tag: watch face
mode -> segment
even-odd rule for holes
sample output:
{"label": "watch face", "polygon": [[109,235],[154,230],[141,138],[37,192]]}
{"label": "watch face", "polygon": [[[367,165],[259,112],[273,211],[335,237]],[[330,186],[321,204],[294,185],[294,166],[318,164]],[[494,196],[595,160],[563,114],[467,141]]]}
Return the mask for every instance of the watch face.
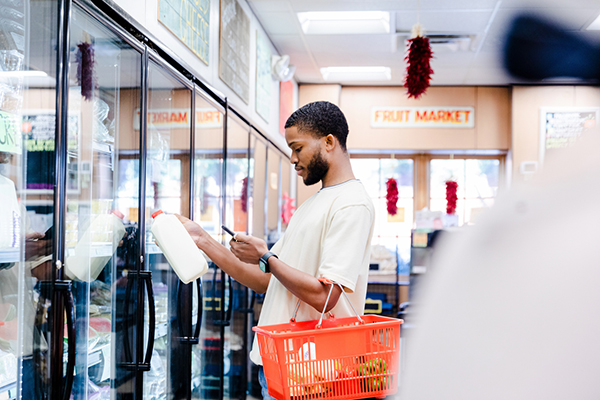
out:
{"label": "watch face", "polygon": [[260,268],[262,272],[266,272],[266,264],[262,258],[260,259],[259,260],[259,268]]}

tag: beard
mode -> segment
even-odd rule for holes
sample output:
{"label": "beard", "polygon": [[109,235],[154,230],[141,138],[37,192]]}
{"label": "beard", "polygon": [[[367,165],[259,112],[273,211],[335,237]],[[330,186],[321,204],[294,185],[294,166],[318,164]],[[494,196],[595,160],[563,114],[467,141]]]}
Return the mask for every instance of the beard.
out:
{"label": "beard", "polygon": [[307,176],[304,180],[305,185],[309,186],[317,183],[323,179],[327,173],[329,169],[329,164],[323,157],[319,150],[313,157],[309,163],[306,168],[307,172]]}

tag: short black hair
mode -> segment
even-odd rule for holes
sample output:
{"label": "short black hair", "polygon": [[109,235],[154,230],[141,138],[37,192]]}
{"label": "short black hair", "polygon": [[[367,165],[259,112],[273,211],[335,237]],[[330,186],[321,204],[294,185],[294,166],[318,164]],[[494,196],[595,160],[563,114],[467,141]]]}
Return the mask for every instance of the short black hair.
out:
{"label": "short black hair", "polygon": [[295,127],[300,131],[308,131],[317,137],[325,137],[330,134],[337,138],[343,150],[346,151],[346,143],[349,130],[346,118],[338,106],[326,101],[317,101],[305,105],[294,112],[286,121],[285,128]]}

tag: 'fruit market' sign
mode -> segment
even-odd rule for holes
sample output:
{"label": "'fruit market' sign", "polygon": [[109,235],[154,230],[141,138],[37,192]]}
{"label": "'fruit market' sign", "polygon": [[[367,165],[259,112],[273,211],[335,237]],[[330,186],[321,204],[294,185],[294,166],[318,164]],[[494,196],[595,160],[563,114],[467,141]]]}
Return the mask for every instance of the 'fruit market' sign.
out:
{"label": "'fruit market' sign", "polygon": [[371,111],[371,127],[376,128],[474,128],[474,107],[373,107]]}
{"label": "'fruit market' sign", "polygon": [[[181,109],[152,109],[148,110],[147,119],[148,125],[158,129],[189,128],[191,119],[190,116],[190,109],[185,108]],[[222,114],[218,110],[209,108],[196,108],[196,128],[218,128],[222,126]],[[140,114],[140,110],[137,108],[134,117],[134,129],[139,130]]]}

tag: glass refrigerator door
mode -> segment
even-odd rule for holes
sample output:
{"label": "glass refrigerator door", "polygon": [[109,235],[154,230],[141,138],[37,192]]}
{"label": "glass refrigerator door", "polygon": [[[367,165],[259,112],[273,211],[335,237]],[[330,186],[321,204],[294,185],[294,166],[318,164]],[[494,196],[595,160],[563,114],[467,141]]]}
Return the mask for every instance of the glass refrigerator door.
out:
{"label": "glass refrigerator door", "polygon": [[[224,113],[201,95],[196,94],[195,107],[196,106],[194,180],[194,207],[193,218],[199,225],[219,242],[223,240],[221,229],[223,200],[222,196]],[[221,319],[222,303],[217,279],[221,273],[213,263],[209,262],[210,269],[202,278],[202,317],[199,344],[192,346],[192,373],[191,382],[193,399],[220,399],[220,382],[223,363],[220,327],[214,323]],[[192,321],[197,322],[194,312]],[[197,304],[194,298],[193,304]]]}
{"label": "glass refrigerator door", "polygon": [[266,158],[267,146],[265,142],[253,134],[251,137],[251,169],[250,173],[252,185],[251,186],[252,210],[251,224],[250,225],[252,235],[265,240],[265,216],[268,209],[267,200],[265,193],[266,189]]}
{"label": "glass refrigerator door", "polygon": [[[223,125],[224,113],[201,95],[196,93],[196,123],[194,135],[195,156],[194,175],[194,221],[219,242],[223,239],[221,227],[223,204]],[[220,399],[220,382],[223,363],[220,326],[214,323],[221,319],[222,304],[217,279],[220,273],[215,264],[209,262],[210,269],[202,278],[202,317],[199,343],[192,347],[192,399]],[[197,322],[196,315],[193,311],[192,321]],[[194,298],[193,304],[197,304]]]}
{"label": "glass refrigerator door", "polygon": [[[226,311],[224,319],[226,323],[224,333],[224,389],[223,398],[242,399],[246,398],[247,378],[246,372],[248,359],[246,332],[248,321],[248,289],[231,278],[224,282],[224,307]],[[227,126],[226,192],[225,205],[225,225],[236,232],[248,233],[249,222],[248,218],[249,170],[249,126],[242,123],[233,118],[229,118]],[[230,237],[227,237],[227,245]]]}
{"label": "glass refrigerator door", "polygon": [[51,299],[52,257],[54,237],[54,205],[55,162],[54,153],[55,135],[56,77],[57,9],[55,1],[40,2],[29,9],[27,1],[2,2],[2,17],[0,21],[0,70],[4,71],[0,79],[0,319],[0,399],[46,399],[50,397],[49,344],[50,323],[47,318]]}
{"label": "glass refrigerator door", "polygon": [[[115,398],[129,398],[133,395],[134,365],[136,344],[134,335],[136,290],[130,277],[137,267],[138,247],[139,159],[139,121],[141,70],[141,54],[97,20],[75,5],[72,12],[69,90],[66,212],[65,219],[65,240],[66,254],[64,270],[65,279],[71,279],[75,303],[76,329],[75,374],[72,399],[110,399],[113,388]],[[69,357],[65,344],[65,361]]]}
{"label": "glass refrigerator door", "polygon": [[[191,371],[190,348],[179,340],[182,336],[179,316],[180,308],[180,287],[182,283],[155,242],[151,231],[153,211],[161,210],[166,213],[176,213],[190,217],[190,192],[189,194],[191,133],[190,124],[192,91],[178,79],[166,71],[157,63],[150,61],[148,80],[148,111],[146,172],[145,227],[146,269],[152,273],[152,290],[146,299],[144,323],[146,332],[143,336],[148,339],[150,331],[154,330],[154,340],[149,369],[143,376],[143,399],[160,399],[185,398],[188,388],[185,384]],[[144,344],[144,352],[148,352],[152,342]],[[152,315],[152,302],[154,302],[155,316]]]}
{"label": "glass refrigerator door", "polygon": [[295,201],[292,197],[291,189],[291,164],[285,157],[281,157],[281,175],[280,179],[281,185],[280,196],[281,194],[280,203],[279,217],[281,220],[281,234],[284,234],[292,214]]}
{"label": "glass refrigerator door", "polygon": [[[252,200],[252,217],[249,225],[252,230],[250,233],[254,236],[265,240],[265,227],[266,221],[265,216],[268,209],[265,193],[267,188],[266,184],[266,162],[267,146],[266,142],[259,138],[258,135],[252,134],[251,137],[250,156],[251,164],[250,174],[252,183],[251,188],[251,193],[249,196]],[[249,290],[250,294],[249,309],[250,309],[247,333],[248,352],[252,348],[254,337],[254,332],[250,329],[257,324],[262,296],[258,296],[254,291]],[[258,383],[258,366],[250,361],[247,369],[249,378],[248,387],[248,392],[251,396],[259,398],[261,397],[260,385]]]}
{"label": "glass refrigerator door", "polygon": [[277,242],[281,234],[281,219],[280,215],[281,201],[281,166],[282,160],[279,152],[272,148],[268,148],[267,165],[268,170],[267,179],[267,192],[269,207],[267,215],[267,232],[265,233],[267,237],[267,243],[270,247]]}

